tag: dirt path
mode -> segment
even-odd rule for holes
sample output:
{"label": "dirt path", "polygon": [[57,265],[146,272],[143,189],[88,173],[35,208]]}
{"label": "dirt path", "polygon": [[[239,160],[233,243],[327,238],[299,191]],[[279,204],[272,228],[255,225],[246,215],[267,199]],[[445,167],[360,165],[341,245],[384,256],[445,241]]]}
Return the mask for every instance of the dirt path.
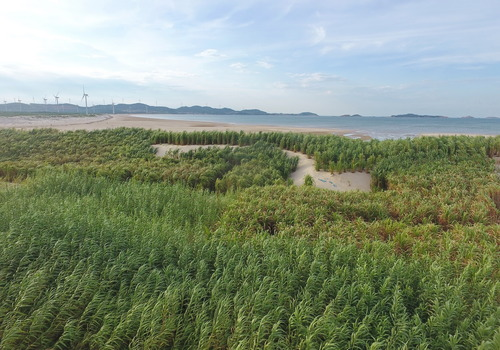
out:
{"label": "dirt path", "polygon": [[[309,175],[313,178],[315,186],[319,188],[343,192],[356,190],[370,192],[371,175],[364,172],[347,172],[340,174],[334,174],[324,171],[316,171],[315,168],[314,160],[309,158],[305,154],[285,150],[284,152],[290,157],[298,156],[299,160],[297,168],[290,176],[296,186],[300,186],[304,184],[304,176]],[[183,145],[185,146],[166,144],[153,145],[157,150],[157,156],[163,156],[169,151],[179,149],[182,153],[200,148],[217,147],[226,147],[226,145]]]}

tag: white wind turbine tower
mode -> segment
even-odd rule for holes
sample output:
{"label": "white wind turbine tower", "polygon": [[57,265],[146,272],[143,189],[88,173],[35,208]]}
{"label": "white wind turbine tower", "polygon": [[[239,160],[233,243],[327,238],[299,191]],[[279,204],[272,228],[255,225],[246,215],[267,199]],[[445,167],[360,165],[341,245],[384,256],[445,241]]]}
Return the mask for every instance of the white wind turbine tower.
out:
{"label": "white wind turbine tower", "polygon": [[59,96],[59,92],[55,95],[54,96],[54,97],[56,101],[57,109],[58,114],[59,112],[59,108],[58,104]]}
{"label": "white wind turbine tower", "polygon": [[85,90],[83,86],[83,93],[82,100],[85,99],[85,105],[86,113],[88,116],[88,107],[87,102],[88,94],[85,93]]}
{"label": "white wind turbine tower", "polygon": [[44,100],[45,108],[45,112],[47,112],[47,98],[45,97],[42,99]]}
{"label": "white wind turbine tower", "polygon": [[115,114],[115,104],[113,99],[112,101],[112,106],[113,114]]}

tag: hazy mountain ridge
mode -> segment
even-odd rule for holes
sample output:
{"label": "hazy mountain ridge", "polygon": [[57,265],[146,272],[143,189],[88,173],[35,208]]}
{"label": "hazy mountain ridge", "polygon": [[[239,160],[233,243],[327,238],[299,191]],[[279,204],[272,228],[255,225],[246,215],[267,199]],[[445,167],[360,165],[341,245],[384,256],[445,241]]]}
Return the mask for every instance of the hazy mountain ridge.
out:
{"label": "hazy mountain ridge", "polygon": [[[316,116],[317,114],[310,112],[303,112],[298,114],[280,113],[270,113],[257,109],[246,109],[239,111],[228,108],[215,108],[207,106],[183,106],[175,109],[163,106],[153,106],[142,103],[122,104],[115,104],[113,109],[113,104],[99,105],[95,105],[87,107],[88,113],[95,114],[104,114],[108,113],[123,114],[191,114],[236,115],[275,115],[279,114],[290,115]],[[32,103],[28,104],[15,102],[0,105],[0,112],[33,113],[72,113],[82,114],[86,113],[86,108],[78,105],[66,103],[56,104],[40,104]]]}

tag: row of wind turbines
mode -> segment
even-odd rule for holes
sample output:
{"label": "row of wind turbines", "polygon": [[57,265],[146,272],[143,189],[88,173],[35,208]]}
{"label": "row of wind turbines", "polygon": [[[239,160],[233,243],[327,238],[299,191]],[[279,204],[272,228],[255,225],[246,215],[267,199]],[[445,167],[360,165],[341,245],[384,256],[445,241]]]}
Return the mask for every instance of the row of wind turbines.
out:
{"label": "row of wind turbines", "polygon": [[[88,98],[89,96],[87,92],[86,94],[85,88],[83,85],[83,91],[81,99],[81,103],[83,100],[85,103],[85,112],[87,116],[89,114],[88,107]],[[57,107],[57,112],[59,113],[60,112],[59,107],[59,97],[60,99],[59,92],[58,93],[53,95],[54,99],[55,99],[55,103]],[[19,108],[21,112],[22,100],[18,98],[17,98],[13,100],[16,104],[16,102],[20,104]],[[44,96],[43,100],[45,105],[47,105],[48,98]],[[112,102],[113,114],[115,113],[115,105],[114,101]],[[8,101],[4,99],[3,103],[7,105]],[[34,98],[33,97],[33,102],[35,102]],[[70,101],[71,104],[71,98],[69,101]]]}

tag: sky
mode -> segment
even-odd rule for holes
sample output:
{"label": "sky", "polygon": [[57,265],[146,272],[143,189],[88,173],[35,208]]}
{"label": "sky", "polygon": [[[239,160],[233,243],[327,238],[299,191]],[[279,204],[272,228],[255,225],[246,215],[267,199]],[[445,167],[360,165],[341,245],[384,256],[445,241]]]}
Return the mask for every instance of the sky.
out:
{"label": "sky", "polygon": [[138,102],[175,108],[182,106],[203,105],[232,108],[236,110],[257,108],[268,112],[287,113],[314,112],[321,115],[359,114],[373,116],[411,113],[457,117],[472,115],[476,117],[500,116],[500,0],[178,0],[11,0],[1,4],[0,13],[0,100],[10,102],[43,103],[43,98],[55,104],[54,95],[59,94],[59,102],[82,104],[83,86],[88,94],[89,104]]}

